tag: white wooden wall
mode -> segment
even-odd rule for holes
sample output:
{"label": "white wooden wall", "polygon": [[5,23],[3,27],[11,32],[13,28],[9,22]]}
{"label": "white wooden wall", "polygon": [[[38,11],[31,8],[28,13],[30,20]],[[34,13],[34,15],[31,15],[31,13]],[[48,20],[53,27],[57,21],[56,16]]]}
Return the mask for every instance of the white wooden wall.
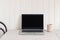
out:
{"label": "white wooden wall", "polygon": [[[0,20],[5,22],[8,27],[8,29],[16,29],[19,25],[22,26],[20,25],[21,23],[21,14],[32,14],[36,13],[41,14],[41,13],[45,15],[45,20],[44,18],[45,23],[44,21],[45,25],[44,27],[46,30],[47,24],[53,24],[55,29],[59,28],[59,20],[60,22],[59,18],[60,16],[59,15],[60,11],[59,13],[60,4],[60,0],[0,0]],[[57,17],[56,18],[56,16],[57,16]],[[3,18],[2,19],[2,17],[3,17]],[[20,20],[19,21],[19,19],[20,19]],[[57,20],[54,20],[55,19]],[[57,24],[56,25],[56,23],[57,23]],[[19,23],[20,23],[20,24],[19,24]]]}
{"label": "white wooden wall", "polygon": [[55,0],[55,27],[56,29],[60,29],[60,0]]}

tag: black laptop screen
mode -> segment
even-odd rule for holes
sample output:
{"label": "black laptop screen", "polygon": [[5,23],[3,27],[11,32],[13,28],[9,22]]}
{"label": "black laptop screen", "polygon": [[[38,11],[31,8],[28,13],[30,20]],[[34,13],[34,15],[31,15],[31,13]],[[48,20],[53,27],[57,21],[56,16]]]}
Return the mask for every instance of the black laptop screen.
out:
{"label": "black laptop screen", "polygon": [[43,29],[43,14],[22,14],[22,29]]}

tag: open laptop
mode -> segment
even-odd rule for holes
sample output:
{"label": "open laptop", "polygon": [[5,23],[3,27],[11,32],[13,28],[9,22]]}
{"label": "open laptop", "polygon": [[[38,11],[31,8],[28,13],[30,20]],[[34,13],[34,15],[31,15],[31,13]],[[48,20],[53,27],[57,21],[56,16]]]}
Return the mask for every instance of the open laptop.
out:
{"label": "open laptop", "polygon": [[43,34],[44,26],[43,28],[44,24],[44,20],[43,22],[44,18],[43,20],[43,14],[22,14],[22,26],[21,24],[22,27],[20,31],[20,34]]}

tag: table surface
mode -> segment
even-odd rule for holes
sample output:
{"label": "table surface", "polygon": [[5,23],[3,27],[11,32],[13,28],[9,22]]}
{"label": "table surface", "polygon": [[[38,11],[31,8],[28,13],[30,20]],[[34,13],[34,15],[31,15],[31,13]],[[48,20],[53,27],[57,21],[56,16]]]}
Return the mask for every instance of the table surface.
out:
{"label": "table surface", "polygon": [[56,30],[51,32],[44,32],[44,34],[42,35],[19,35],[19,31],[17,30],[9,30],[5,35],[0,38],[0,40],[60,40],[60,30]]}

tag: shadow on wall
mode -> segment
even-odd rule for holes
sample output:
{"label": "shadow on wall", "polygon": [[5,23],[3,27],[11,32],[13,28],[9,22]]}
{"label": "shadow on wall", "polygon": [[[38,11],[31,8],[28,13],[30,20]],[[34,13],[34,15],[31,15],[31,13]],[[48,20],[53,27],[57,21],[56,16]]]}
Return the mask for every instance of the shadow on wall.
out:
{"label": "shadow on wall", "polygon": [[18,18],[17,26],[16,29],[19,30],[21,29],[21,21],[22,23],[21,18],[23,16],[19,15]]}

